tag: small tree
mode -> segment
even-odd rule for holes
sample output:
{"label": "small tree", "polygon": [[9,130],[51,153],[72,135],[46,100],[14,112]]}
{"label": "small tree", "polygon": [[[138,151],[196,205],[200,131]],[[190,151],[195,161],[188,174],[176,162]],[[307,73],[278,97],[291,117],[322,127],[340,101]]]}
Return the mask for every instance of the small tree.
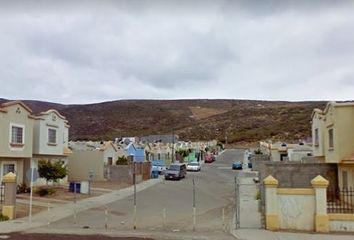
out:
{"label": "small tree", "polygon": [[53,164],[51,161],[45,160],[40,160],[38,164],[38,172],[40,177],[46,179],[47,184],[47,186],[49,181],[57,182],[59,178],[60,179],[63,179],[67,174],[67,167],[63,161],[55,161]]}
{"label": "small tree", "polygon": [[123,155],[124,156],[119,156],[116,162],[116,165],[128,165],[128,158],[127,157]]}

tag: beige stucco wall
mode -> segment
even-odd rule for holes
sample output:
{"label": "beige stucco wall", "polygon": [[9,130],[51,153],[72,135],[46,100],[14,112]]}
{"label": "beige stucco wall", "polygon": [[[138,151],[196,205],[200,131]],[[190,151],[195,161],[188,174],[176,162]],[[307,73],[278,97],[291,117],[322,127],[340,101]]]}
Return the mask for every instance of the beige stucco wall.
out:
{"label": "beige stucco wall", "polygon": [[279,149],[271,149],[270,153],[271,151],[271,161],[280,161],[280,154],[278,150]]}
{"label": "beige stucco wall", "polygon": [[[350,106],[338,106],[334,107],[330,105],[325,115],[324,128],[324,143],[325,161],[329,163],[338,163],[344,158],[349,156],[354,153],[354,145],[352,144],[354,140],[354,107]],[[333,149],[329,148],[329,137],[328,130],[332,128],[333,129],[334,141],[334,145]]]}
{"label": "beige stucco wall", "polygon": [[68,164],[68,181],[84,181],[88,180],[89,171],[92,170],[95,172],[95,181],[100,181],[104,180],[104,170],[103,151],[86,151],[82,150],[82,151],[77,150],[72,153],[69,157]]}
{"label": "beige stucco wall", "polygon": [[[34,120],[31,118],[29,118],[30,113],[23,107],[18,104],[17,105],[13,105],[6,108],[7,112],[8,113],[0,112],[0,131],[1,135],[0,140],[0,156],[3,157],[30,158],[32,155],[33,132],[33,128]],[[11,137],[11,124],[16,124],[24,127],[24,147],[10,147]],[[17,108],[19,108],[20,113],[16,113]]]}
{"label": "beige stucco wall", "polygon": [[338,151],[335,151],[336,155],[336,159],[339,163],[343,158],[350,156],[354,153],[354,143],[353,145],[354,139],[354,107],[336,107],[335,110],[336,117],[335,128],[336,129],[335,136],[335,140],[339,143],[335,146],[338,148]]}
{"label": "beige stucco wall", "polygon": [[278,213],[280,218],[280,228],[290,230],[307,230],[311,231],[314,230],[314,225],[315,203],[315,199],[314,195],[278,195],[278,199],[279,205]]}
{"label": "beige stucco wall", "polygon": [[[349,189],[351,187],[354,191],[354,165],[350,165],[340,164],[338,166],[338,183],[340,188],[343,188],[343,171],[345,171],[347,172],[348,184]],[[354,202],[354,195],[352,201]]]}
{"label": "beige stucco wall", "polygon": [[[34,154],[51,155],[63,155],[63,151],[64,147],[68,142],[68,137],[66,125],[64,119],[61,119],[59,115],[54,111],[49,114],[39,116],[41,119],[36,120],[34,126],[34,143],[33,152]],[[52,129],[56,130],[56,145],[48,144],[48,129]],[[53,118],[54,115],[54,120]]]}
{"label": "beige stucco wall", "polygon": [[104,165],[107,165],[108,163],[108,158],[112,157],[112,165],[115,165],[115,163],[118,158],[118,154],[114,147],[111,145],[109,145],[103,152],[103,159]]}
{"label": "beige stucco wall", "polygon": [[[324,133],[325,135],[324,128],[324,123],[322,114],[316,113],[313,115],[312,122],[312,135],[313,151],[313,155],[316,157],[320,157],[324,156]],[[315,143],[315,129],[318,129],[318,144]]]}

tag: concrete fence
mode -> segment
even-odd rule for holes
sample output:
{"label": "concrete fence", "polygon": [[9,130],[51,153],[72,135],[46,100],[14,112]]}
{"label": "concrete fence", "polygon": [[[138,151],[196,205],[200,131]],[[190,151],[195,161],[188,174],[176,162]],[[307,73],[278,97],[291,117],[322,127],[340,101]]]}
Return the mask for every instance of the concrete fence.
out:
{"label": "concrete fence", "polygon": [[108,180],[111,181],[119,181],[129,183],[133,183],[133,178],[134,168],[135,166],[136,182],[138,183],[144,180],[146,180],[150,179],[151,169],[151,163],[149,162],[140,162],[142,163],[138,163],[126,165],[116,165],[108,166],[109,170]]}
{"label": "concrete fence", "polygon": [[354,214],[327,214],[327,188],[329,184],[329,181],[319,175],[311,180],[312,188],[278,188],[279,181],[270,175],[264,179],[265,190],[266,229],[271,230],[293,230],[306,231],[325,232],[336,231],[354,232]]}

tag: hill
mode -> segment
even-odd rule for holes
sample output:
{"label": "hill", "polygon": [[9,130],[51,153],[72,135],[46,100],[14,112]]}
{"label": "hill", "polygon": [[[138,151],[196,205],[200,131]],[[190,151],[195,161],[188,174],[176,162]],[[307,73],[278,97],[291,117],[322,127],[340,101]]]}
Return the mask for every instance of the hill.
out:
{"label": "hill", "polygon": [[[173,131],[184,140],[207,140],[215,138],[224,141],[226,136],[228,142],[254,142],[259,140],[271,138],[275,140],[297,140],[311,136],[310,118],[313,108],[324,108],[327,102],[296,102],[274,101],[234,100],[215,100],[201,99],[199,100],[123,100],[93,104],[79,105],[67,105],[31,100],[22,100],[36,113],[53,108],[61,112],[70,121],[70,140],[87,139],[95,140],[108,139],[124,136],[139,136],[153,134],[169,134]],[[0,103],[7,100],[0,99]]]}

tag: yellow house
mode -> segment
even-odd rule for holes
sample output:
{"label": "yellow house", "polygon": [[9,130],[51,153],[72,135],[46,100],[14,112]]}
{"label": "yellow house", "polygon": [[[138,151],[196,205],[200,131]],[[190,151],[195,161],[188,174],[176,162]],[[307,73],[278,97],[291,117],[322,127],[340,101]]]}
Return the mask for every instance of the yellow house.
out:
{"label": "yellow house", "polygon": [[312,128],[313,150],[314,156],[322,159],[323,162],[328,163],[338,163],[338,180],[340,188],[354,188],[354,102],[346,103],[329,102],[324,110],[314,109],[312,115]]}

